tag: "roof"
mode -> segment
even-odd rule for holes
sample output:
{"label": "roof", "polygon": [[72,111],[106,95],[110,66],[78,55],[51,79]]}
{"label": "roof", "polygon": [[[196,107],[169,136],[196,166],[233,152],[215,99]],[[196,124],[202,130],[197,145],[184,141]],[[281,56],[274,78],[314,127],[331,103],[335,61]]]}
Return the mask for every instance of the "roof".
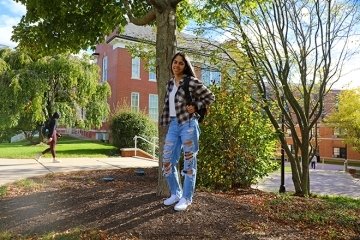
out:
{"label": "roof", "polygon": [[[145,43],[153,45],[157,44],[156,43],[156,28],[151,26],[138,26],[134,24],[130,23],[125,26],[124,32],[115,31],[106,39],[106,43],[111,44],[114,39],[122,39],[141,43]],[[190,52],[199,54],[205,56],[210,55],[206,53],[210,49],[215,50],[215,47],[207,43],[205,39],[202,39],[196,36],[195,36],[181,32],[178,35],[178,44],[177,48],[180,50],[185,50],[186,52]],[[207,51],[203,51],[205,48]]]}
{"label": "roof", "polygon": [[0,49],[5,48],[11,48],[9,46],[2,44],[0,44]]}

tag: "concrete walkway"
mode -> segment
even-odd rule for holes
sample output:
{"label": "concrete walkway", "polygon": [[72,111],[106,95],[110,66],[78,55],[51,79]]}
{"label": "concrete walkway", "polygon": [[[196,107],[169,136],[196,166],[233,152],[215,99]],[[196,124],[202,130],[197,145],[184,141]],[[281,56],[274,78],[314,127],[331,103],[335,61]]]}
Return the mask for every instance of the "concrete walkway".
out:
{"label": "concrete walkway", "polygon": [[0,186],[12,182],[29,177],[43,175],[50,173],[75,171],[107,169],[130,168],[139,168],[154,167],[158,166],[158,162],[156,161],[142,159],[129,157],[115,157],[113,158],[63,158],[60,163],[52,163],[51,159],[43,158],[38,161],[34,159],[0,159]]}
{"label": "concrete walkway", "polygon": [[[348,173],[343,171],[344,167],[340,165],[318,164],[316,169],[310,169],[310,188],[312,193],[323,195],[335,195],[346,196],[360,199],[360,179],[354,178]],[[281,179],[280,171],[278,171],[261,180],[257,185],[251,186],[263,191],[274,192],[278,192],[280,187]],[[285,172],[285,185],[286,191],[294,192],[294,186],[291,173]],[[349,167],[352,168],[358,169],[360,168],[354,167]]]}

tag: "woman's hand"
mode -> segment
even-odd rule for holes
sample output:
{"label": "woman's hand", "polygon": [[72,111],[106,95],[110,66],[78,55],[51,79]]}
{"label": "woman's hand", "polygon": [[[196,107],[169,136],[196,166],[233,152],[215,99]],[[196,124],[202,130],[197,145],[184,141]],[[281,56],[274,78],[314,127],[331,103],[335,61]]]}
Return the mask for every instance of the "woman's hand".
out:
{"label": "woman's hand", "polygon": [[196,106],[192,104],[193,105],[187,105],[186,108],[187,112],[191,114],[195,112],[196,112]]}

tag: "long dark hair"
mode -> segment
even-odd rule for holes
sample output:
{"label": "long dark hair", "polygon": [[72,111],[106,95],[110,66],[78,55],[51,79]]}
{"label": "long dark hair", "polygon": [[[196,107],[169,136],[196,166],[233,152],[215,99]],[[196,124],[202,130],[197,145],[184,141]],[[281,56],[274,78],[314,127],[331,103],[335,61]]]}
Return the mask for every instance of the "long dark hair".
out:
{"label": "long dark hair", "polygon": [[173,56],[170,67],[172,74],[174,74],[172,68],[172,64],[174,60],[177,56],[181,56],[185,64],[184,73],[185,74],[189,76],[196,77],[195,72],[188,57],[187,57],[185,53],[181,52],[178,52]]}
{"label": "long dark hair", "polygon": [[60,114],[58,112],[54,112],[51,118],[54,119],[59,119],[60,118]]}

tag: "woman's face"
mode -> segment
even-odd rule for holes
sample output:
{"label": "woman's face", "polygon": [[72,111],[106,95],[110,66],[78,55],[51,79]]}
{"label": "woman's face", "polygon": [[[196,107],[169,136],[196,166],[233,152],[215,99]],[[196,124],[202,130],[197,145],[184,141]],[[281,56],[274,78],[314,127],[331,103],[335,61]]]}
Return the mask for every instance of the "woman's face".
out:
{"label": "woman's face", "polygon": [[183,75],[185,67],[186,66],[185,63],[184,59],[181,57],[183,56],[177,55],[173,61],[172,64],[172,70],[174,75]]}

